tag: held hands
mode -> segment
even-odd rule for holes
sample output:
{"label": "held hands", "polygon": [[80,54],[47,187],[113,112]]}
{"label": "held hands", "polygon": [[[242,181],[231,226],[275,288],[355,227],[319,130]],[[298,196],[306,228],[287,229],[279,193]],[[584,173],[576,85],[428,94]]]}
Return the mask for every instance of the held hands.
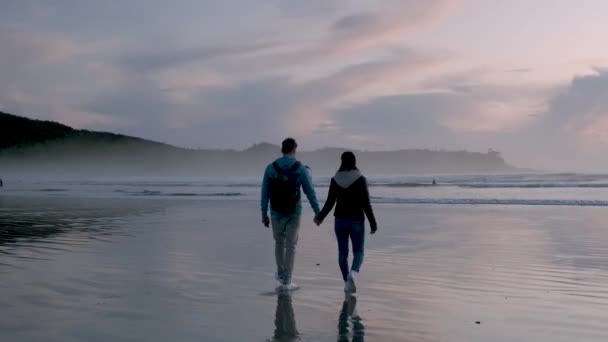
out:
{"label": "held hands", "polygon": [[268,217],[264,217],[262,220],[263,225],[267,228],[269,228],[270,223],[270,219]]}
{"label": "held hands", "polygon": [[319,216],[315,216],[313,220],[314,223],[318,226],[320,226],[322,224],[323,220],[321,220],[317,217]]}

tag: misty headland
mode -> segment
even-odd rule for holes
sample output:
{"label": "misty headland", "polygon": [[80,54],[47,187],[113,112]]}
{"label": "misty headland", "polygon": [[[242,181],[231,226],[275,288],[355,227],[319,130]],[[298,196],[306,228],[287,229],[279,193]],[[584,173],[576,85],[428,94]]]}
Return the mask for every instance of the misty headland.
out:
{"label": "misty headland", "polygon": [[[111,133],[76,129],[56,122],[35,120],[0,112],[0,173],[4,175],[33,176],[59,174],[65,176],[254,176],[260,174],[267,163],[280,154],[280,148],[272,143],[260,143],[244,150],[188,149],[135,137]],[[498,152],[490,149],[485,153],[463,151],[411,149],[388,151],[355,151],[361,168],[369,174],[384,175],[421,174],[510,173],[523,171],[508,164]],[[338,166],[339,156],[346,148],[327,148],[311,151],[302,146],[297,157],[310,167],[316,175],[330,176]],[[276,137],[279,142],[284,137]]]}

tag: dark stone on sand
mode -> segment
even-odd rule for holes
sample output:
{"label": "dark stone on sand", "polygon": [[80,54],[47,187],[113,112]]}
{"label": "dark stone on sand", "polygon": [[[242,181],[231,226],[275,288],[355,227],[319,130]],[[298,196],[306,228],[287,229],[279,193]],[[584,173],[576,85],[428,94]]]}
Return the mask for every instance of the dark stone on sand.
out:
{"label": "dark stone on sand", "polygon": [[320,263],[317,263],[316,266],[320,266]]}
{"label": "dark stone on sand", "polygon": [[475,324],[481,324],[481,322],[480,321],[476,321]]}

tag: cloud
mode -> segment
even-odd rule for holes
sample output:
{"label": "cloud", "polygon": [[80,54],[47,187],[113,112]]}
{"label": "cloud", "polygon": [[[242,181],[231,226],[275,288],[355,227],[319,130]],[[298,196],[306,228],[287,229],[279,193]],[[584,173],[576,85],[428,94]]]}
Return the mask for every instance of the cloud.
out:
{"label": "cloud", "polygon": [[455,2],[438,0],[418,1],[403,0],[392,2],[385,2],[376,9],[344,16],[338,19],[333,23],[330,35],[326,41],[324,50],[332,50],[336,52],[349,52],[359,49],[366,48],[393,41],[403,41],[404,35],[427,25],[438,19],[449,9],[453,8]]}
{"label": "cloud", "polygon": [[517,69],[513,69],[505,70],[506,73],[530,73],[534,71],[534,69],[532,68],[515,68]]}
{"label": "cloud", "polygon": [[152,72],[194,63],[204,63],[211,60],[228,58],[236,56],[241,59],[245,58],[250,55],[278,46],[274,43],[264,42],[266,43],[246,43],[238,45],[221,45],[179,49],[173,49],[165,51],[156,50],[148,53],[136,53],[125,56],[117,61],[117,64],[131,71],[140,72]]}
{"label": "cloud", "polygon": [[557,94],[551,99],[549,112],[545,115],[545,120],[548,126],[556,128],[567,134],[573,134],[581,138],[586,142],[591,143],[608,144],[608,69],[595,68],[594,73],[587,75],[575,77],[570,84]]}
{"label": "cloud", "polygon": [[439,53],[428,53],[411,49],[402,49],[394,55],[383,59],[367,62],[357,64],[346,67],[324,78],[312,81],[310,86],[315,89],[324,88],[325,93],[333,100],[350,99],[348,100],[366,99],[378,95],[373,92],[374,88],[381,86],[385,88],[411,77],[430,68],[444,63],[449,57]]}
{"label": "cloud", "polygon": [[336,32],[344,32],[353,31],[370,28],[374,26],[379,20],[378,15],[369,12],[367,13],[357,14],[343,17],[337,20],[333,25],[333,30]]}
{"label": "cloud", "polygon": [[575,77],[568,84],[553,85],[546,88],[544,95],[537,98],[546,98],[546,105],[544,110],[531,117],[527,123],[513,130],[500,133],[490,137],[485,137],[484,141],[489,141],[493,139],[501,150],[506,151],[520,165],[542,169],[567,171],[605,172],[608,168],[608,161],[605,157],[605,149],[608,142],[608,74],[605,69],[595,68],[593,73]]}
{"label": "cloud", "polygon": [[[528,111],[537,110],[532,104],[522,103],[515,92],[498,96],[489,90],[479,90],[472,93],[438,92],[426,92],[378,97],[366,103],[337,111],[331,116],[335,129],[342,133],[350,133],[376,140],[381,138],[394,148],[401,142],[408,146],[455,146],[467,144],[467,139],[463,139],[463,135],[474,136],[486,136],[490,134],[504,134],[517,131],[526,125],[530,119],[527,115]],[[483,149],[491,146],[477,147]]]}
{"label": "cloud", "polygon": [[[388,82],[397,75],[403,76],[438,63],[443,60],[408,50],[392,58],[349,66],[328,76],[303,82],[284,76],[261,77],[248,80],[227,81],[212,72],[200,74],[192,80],[189,76],[187,68],[175,74],[176,67],[161,73],[155,72],[150,75],[131,76],[108,91],[98,95],[85,107],[86,111],[104,114],[108,116],[128,118],[130,123],[122,128],[128,133],[140,135],[145,132],[162,132],[164,127],[179,127],[182,131],[178,139],[174,138],[178,143],[189,146],[197,144],[210,145],[226,136],[233,136],[231,147],[240,147],[253,142],[284,135],[306,136],[327,122],[327,116],[336,108],[349,105],[356,99],[363,101],[370,95],[365,95],[365,90],[379,83]],[[168,140],[171,133],[168,128],[161,135],[161,140]],[[205,74],[209,76],[207,84],[204,79]]]}
{"label": "cloud", "polygon": [[[304,21],[304,25],[294,25],[290,31],[295,32],[288,37],[282,49],[278,49],[274,55],[264,56],[265,63],[269,61],[276,67],[297,67],[328,64],[361,63],[361,57],[369,56],[370,51],[389,51],[393,49],[403,47],[411,34],[435,22],[455,8],[460,1],[441,0],[417,1],[412,0],[394,1],[381,1],[372,7],[369,3],[355,7],[354,13],[344,13],[336,17],[322,16],[323,20],[317,18]],[[343,2],[342,7],[348,9],[347,2]],[[297,34],[302,31],[307,32],[308,35]]]}
{"label": "cloud", "polygon": [[534,117],[545,110],[546,103],[544,97],[538,97],[541,91],[531,86],[514,87],[506,86],[486,85],[472,88],[467,93],[452,93],[448,95],[456,105],[451,109],[450,113],[442,118],[442,124],[454,131],[465,132],[498,132],[511,131],[527,125]]}
{"label": "cloud", "polygon": [[449,114],[442,119],[441,123],[455,131],[465,132],[500,132],[517,130],[530,124],[538,116],[544,113],[548,106],[548,99],[555,88],[545,84],[525,83],[510,83],[495,77],[503,72],[485,66],[471,69],[434,76],[421,82],[422,89],[443,94],[452,99],[453,105]]}
{"label": "cloud", "polygon": [[77,109],[75,105],[85,97],[107,82],[109,75],[106,68],[102,73],[95,69],[97,58],[103,58],[103,53],[111,44],[106,41],[82,41],[69,35],[51,32],[37,32],[25,30],[18,30],[12,26],[1,26],[0,31],[0,44],[3,50],[0,65],[0,103],[6,111],[45,119],[64,120],[69,124],[79,125],[84,124],[94,124],[112,121],[94,113],[86,113]]}
{"label": "cloud", "polygon": [[366,146],[398,148],[401,144],[412,147],[424,147],[443,146],[451,148],[463,147],[480,150],[491,147],[499,149],[515,164],[543,169],[600,171],[608,169],[608,162],[603,153],[608,140],[608,73],[606,69],[596,68],[593,73],[576,77],[566,85],[528,83],[513,85],[491,82],[493,70],[473,70],[438,76],[421,83],[422,92],[374,98],[365,103],[334,112],[331,116],[333,134],[362,136],[368,139]]}
{"label": "cloud", "polygon": [[52,5],[40,0],[9,1],[0,14],[0,45],[4,48],[0,60],[0,106],[6,110],[92,129],[105,129],[188,146],[244,147],[252,143],[293,134],[311,146],[351,144],[355,147],[466,147],[481,150],[492,146],[511,155],[540,155],[546,165],[557,165],[563,154],[569,157],[585,154],[588,160],[600,160],[599,153],[608,142],[608,71],[599,69],[564,84],[531,83],[543,73],[539,65],[532,65],[526,60],[513,61],[513,65],[484,65],[475,49],[448,51],[441,49],[450,22],[432,27],[460,8],[457,0],[385,0],[381,1],[313,0],[309,1],[271,0],[262,4],[243,0],[184,0],[179,7],[160,0],[133,0],[120,5],[103,2],[87,3],[69,0],[58,0]]}
{"label": "cloud", "polygon": [[18,31],[10,27],[0,26],[0,46],[2,46],[2,64],[0,67],[7,68],[10,66],[27,64],[31,63],[38,64],[51,64],[64,62],[86,51],[87,48],[64,36],[57,34],[42,32],[30,32]]}
{"label": "cloud", "polygon": [[424,94],[394,95],[376,98],[366,103],[336,111],[330,117],[333,123],[335,130],[334,134],[343,135],[353,135],[357,137],[365,137],[370,141],[376,141],[377,147],[382,148],[384,144],[391,148],[402,147],[423,147],[447,145],[446,137],[451,134],[449,130],[438,123],[439,119],[453,108],[454,100],[445,94],[428,93]]}
{"label": "cloud", "polygon": [[344,6],[350,2],[346,0],[312,0],[304,1],[282,0],[271,0],[272,3],[284,14],[295,16],[309,16],[316,15],[314,16],[339,13]]}
{"label": "cloud", "polygon": [[[298,80],[300,63],[323,68],[335,55],[325,53],[346,43],[357,49],[377,46],[373,42],[382,32],[396,30],[404,32],[428,20],[445,7],[446,1],[434,1],[423,4],[415,1],[402,2],[389,2],[387,7],[370,14],[368,23],[364,24],[347,16],[331,20],[324,37],[310,49],[305,47],[306,42],[297,37],[293,40],[285,40],[280,34],[250,41],[235,41],[197,47],[171,47],[167,49],[129,49],[127,53],[113,61],[115,69],[124,70],[123,79],[114,83],[112,88],[100,91],[84,106],[83,110],[115,118],[124,117],[122,131],[146,136],[163,131],[163,127],[182,127],[186,130],[206,132],[203,138],[201,134],[185,133],[173,138],[176,143],[188,145],[213,143],[217,132],[239,131],[238,126],[258,127],[254,130],[246,130],[236,135],[247,141],[258,135],[262,139],[286,131],[296,135],[306,135],[327,124],[331,125],[327,117],[333,111],[360,103],[386,91],[390,87],[430,66],[442,63],[448,58],[445,53],[419,51],[414,48],[394,47],[380,56],[344,62],[325,70],[317,76]],[[170,140],[172,132],[167,130],[160,135],[161,140]],[[301,15],[312,8],[295,9],[294,15]],[[364,39],[366,43],[360,44],[358,39]]]}

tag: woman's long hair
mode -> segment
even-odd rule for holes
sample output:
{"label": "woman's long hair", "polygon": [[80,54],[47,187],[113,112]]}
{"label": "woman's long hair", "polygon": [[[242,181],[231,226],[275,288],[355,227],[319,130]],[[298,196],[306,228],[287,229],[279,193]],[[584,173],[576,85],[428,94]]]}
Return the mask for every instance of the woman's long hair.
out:
{"label": "woman's long hair", "polygon": [[347,151],[348,152],[344,152],[341,156],[341,165],[338,171],[340,172],[345,171],[347,171],[358,170],[356,164],[356,158],[353,152]]}

